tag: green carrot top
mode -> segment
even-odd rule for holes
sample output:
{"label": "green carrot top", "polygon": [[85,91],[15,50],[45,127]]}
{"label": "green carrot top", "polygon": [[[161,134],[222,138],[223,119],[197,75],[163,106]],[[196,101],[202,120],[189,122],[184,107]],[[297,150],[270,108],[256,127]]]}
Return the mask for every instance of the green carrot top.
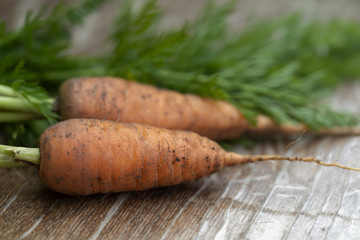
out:
{"label": "green carrot top", "polygon": [[[132,1],[128,0],[121,4],[110,35],[105,44],[110,50],[95,56],[85,54],[81,56],[71,54],[68,50],[72,47],[70,27],[80,24],[105,1],[99,0],[85,0],[78,4],[59,4],[48,16],[42,12],[36,15],[29,12],[22,27],[12,30],[8,29],[3,21],[0,25],[0,119],[9,137],[16,140],[25,133],[28,137],[28,144],[34,145],[36,137],[49,123],[57,122],[58,117],[52,110],[58,86],[69,78],[81,76],[95,76],[110,75],[153,84],[157,86],[227,101],[238,107],[251,122],[259,114],[266,115],[272,118],[278,123],[301,123],[313,129],[328,128],[358,124],[358,119],[350,114],[338,112],[316,102],[330,92],[339,83],[344,80],[358,78],[360,74],[360,31],[359,24],[338,19],[326,22],[314,20],[305,23],[300,13],[249,24],[244,30],[228,29],[227,17],[234,12],[237,1],[229,1],[221,5],[209,0],[195,21],[185,23],[180,27],[165,29],[158,27],[163,15],[156,0],[147,1],[137,9]],[[48,121],[31,120],[43,117]]]}

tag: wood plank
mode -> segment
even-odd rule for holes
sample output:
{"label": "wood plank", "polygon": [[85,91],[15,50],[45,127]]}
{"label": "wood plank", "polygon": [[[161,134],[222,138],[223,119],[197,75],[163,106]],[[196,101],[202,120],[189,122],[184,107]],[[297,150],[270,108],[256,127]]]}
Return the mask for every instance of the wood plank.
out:
{"label": "wood plank", "polygon": [[[353,234],[359,234],[360,210],[358,206],[360,198],[360,190],[357,184],[359,177],[357,173],[334,168],[328,168],[309,163],[301,163],[270,161],[229,168],[208,178],[174,187],[164,188],[138,193],[125,193],[76,198],[54,193],[46,189],[38,180],[36,168],[0,169],[0,189],[2,194],[0,198],[0,231],[4,239],[24,238],[54,239],[58,238],[77,239],[98,239],[118,237],[123,238],[156,239],[181,238],[216,239],[236,239],[240,238],[257,239],[329,238],[335,236],[345,239]],[[306,137],[286,151],[284,141],[264,142],[249,150],[238,148],[237,152],[258,154],[284,153],[288,155],[315,155],[327,162],[336,161],[343,164],[356,166],[360,151],[357,147],[360,142],[358,137],[336,138],[332,137],[318,138]]]}
{"label": "wood plank", "polygon": [[[207,178],[173,187],[163,188],[137,193],[123,193],[82,197],[69,197],[49,191],[42,185],[37,176],[37,170],[32,168],[10,169],[0,169],[0,239],[116,239],[285,239],[356,239],[360,234],[360,173],[306,163],[270,161],[228,168]],[[281,139],[259,143],[252,150],[236,146],[236,152],[250,154],[281,154],[302,156],[314,154],[326,162],[336,161],[342,164],[360,167],[360,138],[351,136],[339,138],[329,137],[318,138],[306,136],[300,141],[286,150],[287,142]],[[337,15],[340,8],[350,16],[360,20],[358,12],[359,2],[355,0],[334,1],[329,2],[308,0],[296,3],[290,3],[279,0],[272,0],[262,4],[255,1],[244,1],[240,3],[239,14],[230,19],[230,23],[237,26],[256,13],[267,16],[273,16],[286,9],[309,8],[311,13],[317,9],[327,14]],[[100,15],[94,16],[76,39],[77,48],[73,52],[81,52],[99,48],[103,38],[94,39],[87,45],[83,43],[90,34],[97,33],[101,35],[107,31],[105,23],[113,17],[110,12],[117,4],[113,4],[103,8]],[[339,88],[327,102],[340,109],[360,113],[360,83],[350,83]],[[202,1],[172,1],[159,1],[168,12],[167,21],[163,23],[164,28],[181,23],[184,18],[193,18]],[[1,9],[2,18],[11,19],[16,10],[8,11]],[[25,6],[45,0],[37,0],[26,3],[20,0],[22,8],[16,11],[24,11]],[[90,26],[99,19],[105,19],[101,24]],[[6,6],[10,6],[12,1],[5,1]],[[184,11],[191,6],[193,11]]]}

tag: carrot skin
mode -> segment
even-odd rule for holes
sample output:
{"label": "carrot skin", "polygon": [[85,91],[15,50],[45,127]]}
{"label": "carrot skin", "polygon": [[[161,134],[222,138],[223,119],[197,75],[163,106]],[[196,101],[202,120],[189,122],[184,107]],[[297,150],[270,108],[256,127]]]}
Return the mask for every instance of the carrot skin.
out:
{"label": "carrot skin", "polygon": [[121,122],[146,124],[157,127],[172,129],[189,130],[216,140],[232,139],[237,138],[242,135],[244,131],[250,127],[248,122],[235,106],[223,101],[218,101],[189,94],[182,94],[170,90],[160,89],[150,85],[127,81],[122,79],[110,77],[95,78],[95,77],[70,79],[63,84],[60,89],[60,110],[63,120],[75,118],[91,118],[111,120]]}
{"label": "carrot skin", "polygon": [[49,188],[58,192],[70,195],[85,195],[129,191],[139,191],[162,186],[170,186],[200,178],[220,170],[224,165],[226,152],[216,143],[195,133],[181,130],[175,131],[138,124],[118,123],[111,121],[80,119],[72,119],[55,124],[44,131],[40,138],[40,146],[41,160],[39,174],[41,181]]}
{"label": "carrot skin", "polygon": [[42,182],[49,188],[58,192],[70,195],[86,195],[128,191],[140,191],[158,187],[170,186],[204,177],[221,170],[225,166],[232,166],[245,163],[272,160],[281,160],[312,162],[326,166],[333,166],[349,170],[360,171],[360,169],[346,166],[336,163],[326,163],[314,157],[293,157],[274,155],[241,155],[223,150],[216,142],[189,131],[164,129],[141,124],[121,123],[107,120],[83,119],[72,119],[55,124],[44,131],[40,138],[40,164],[39,175]]}
{"label": "carrot skin", "polygon": [[312,131],[302,124],[276,124],[270,117],[259,115],[256,120],[256,126],[252,126],[235,106],[223,101],[219,101],[190,94],[182,94],[170,90],[160,89],[150,85],[127,81],[119,78],[107,77],[84,77],[67,80],[60,88],[60,112],[64,120],[75,118],[89,118],[104,119],[132,123],[148,124],[157,127],[192,131],[215,140],[230,140],[242,137],[253,137],[260,138],[278,135],[289,136],[296,134],[303,134],[308,131],[316,135],[360,135],[360,129],[356,127],[342,127]]}

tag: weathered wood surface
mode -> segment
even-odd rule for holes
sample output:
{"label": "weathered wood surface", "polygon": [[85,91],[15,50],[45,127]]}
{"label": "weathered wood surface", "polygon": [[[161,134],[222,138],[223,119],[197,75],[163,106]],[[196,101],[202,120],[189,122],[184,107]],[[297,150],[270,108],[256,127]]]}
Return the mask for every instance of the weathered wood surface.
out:
{"label": "weathered wood surface", "polygon": [[[244,165],[226,169],[205,179],[172,187],[137,193],[124,193],[83,197],[69,197],[49,191],[38,180],[36,168],[0,169],[0,231],[1,239],[134,239],[309,239],[358,239],[360,235],[360,173],[319,166],[315,164],[271,161]],[[267,154],[308,155],[315,155],[327,162],[335,161],[342,164],[360,167],[360,136],[338,138],[332,137],[316,138],[306,137],[285,151],[286,143],[280,139],[259,144],[251,150],[238,147],[236,150],[241,153]],[[351,84],[341,88],[332,99],[336,103],[353,111],[360,112],[360,84]]]}
{"label": "weathered wood surface", "polygon": [[[13,169],[0,169],[0,239],[345,239],[360,239],[360,173],[319,166],[315,164],[303,163],[269,161],[228,168],[207,178],[177,186],[136,193],[124,193],[83,197],[69,197],[49,191],[39,181],[36,169],[29,168]],[[342,164],[360,167],[360,137],[336,137],[313,138],[306,136],[300,141],[285,151],[287,143],[279,139],[258,144],[254,149],[236,148],[237,153],[258,154],[315,155],[327,162],[337,162]],[[341,87],[330,100],[335,107],[360,113],[360,83],[354,83]],[[184,4],[163,1],[174,22],[182,17],[178,9],[184,5],[191,6],[189,0]],[[3,5],[11,9],[13,1],[1,0],[0,15],[8,18],[13,13],[19,13],[19,9],[5,11]],[[352,4],[353,8],[329,0],[338,10],[340,5],[351,15],[360,8],[357,1],[344,1]],[[276,13],[260,5],[259,12],[264,11],[264,15]],[[32,4],[23,2],[19,8],[24,9]],[[280,6],[287,8],[286,1],[278,1]],[[266,0],[266,6],[271,6]]]}

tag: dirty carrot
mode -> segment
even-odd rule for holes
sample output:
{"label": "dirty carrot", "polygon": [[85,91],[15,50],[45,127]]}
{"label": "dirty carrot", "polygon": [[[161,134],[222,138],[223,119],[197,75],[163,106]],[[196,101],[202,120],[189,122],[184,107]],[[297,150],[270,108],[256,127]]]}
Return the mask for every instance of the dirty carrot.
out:
{"label": "dirty carrot", "polygon": [[[304,125],[300,124],[296,125],[287,124],[277,125],[271,118],[261,115],[257,117],[255,126],[251,125],[238,108],[228,102],[206,98],[191,94],[182,94],[175,91],[157,88],[151,85],[143,84],[112,77],[83,77],[68,80],[61,85],[58,99],[49,101],[40,104],[47,104],[52,101],[54,106],[49,105],[49,111],[53,110],[60,113],[62,120],[77,118],[85,118],[102,119],[131,123],[139,123],[164,128],[180,130],[189,130],[210,138],[214,140],[230,140],[245,136],[270,136],[278,134],[288,135],[293,134],[300,134],[309,129]],[[41,116],[34,107],[30,108],[29,103],[22,99],[15,98],[16,94],[8,90],[7,95],[0,98],[0,109],[3,103],[3,108],[8,107],[11,111],[1,113],[2,117],[0,121],[24,121]],[[313,133],[319,134],[348,135],[352,134],[356,135],[360,134],[359,127],[338,127],[337,128],[325,129]],[[16,109],[17,114],[13,114]]]}
{"label": "dirty carrot", "polygon": [[139,124],[123,123],[106,120],[84,119],[71,119],[54,125],[45,130],[41,136],[39,148],[25,148],[0,145],[0,166],[7,167],[25,165],[32,165],[39,166],[39,176],[44,185],[53,190],[67,195],[86,195],[128,191],[140,191],[157,187],[170,186],[204,177],[220,170],[225,166],[232,166],[250,162],[269,160],[283,160],[313,162],[327,166],[335,166],[347,169],[360,171],[360,169],[351,168],[334,163],[324,163],[313,157],[292,157],[272,155],[241,155],[223,150],[217,143],[190,131],[171,130]]}
{"label": "dirty carrot", "polygon": [[93,78],[77,78],[66,81],[60,88],[60,112],[62,119],[81,118],[87,118],[106,119],[115,121],[128,122],[147,124],[152,126],[173,129],[190,130],[213,139],[232,139],[241,136],[244,130],[248,128],[248,123],[245,118],[234,106],[223,101],[218,101],[206,98],[202,98],[192,94],[183,94],[170,90],[160,89],[150,85],[133,82],[111,77]]}
{"label": "dirty carrot", "polygon": [[[224,140],[235,139],[251,133],[261,135],[282,133],[285,134],[299,134],[308,128],[303,125],[277,125],[270,117],[262,116],[258,116],[256,126],[252,126],[246,119],[239,109],[229,103],[223,101],[204,98],[191,94],[183,94],[170,90],[160,89],[150,85],[127,81],[122,79],[110,77],[86,77],[71,79],[65,82],[60,89],[60,111],[62,119],[81,118],[91,118],[112,120],[115,121],[139,123],[170,129],[190,130],[215,140]],[[317,134],[360,134],[359,128],[344,128],[324,129]]]}

